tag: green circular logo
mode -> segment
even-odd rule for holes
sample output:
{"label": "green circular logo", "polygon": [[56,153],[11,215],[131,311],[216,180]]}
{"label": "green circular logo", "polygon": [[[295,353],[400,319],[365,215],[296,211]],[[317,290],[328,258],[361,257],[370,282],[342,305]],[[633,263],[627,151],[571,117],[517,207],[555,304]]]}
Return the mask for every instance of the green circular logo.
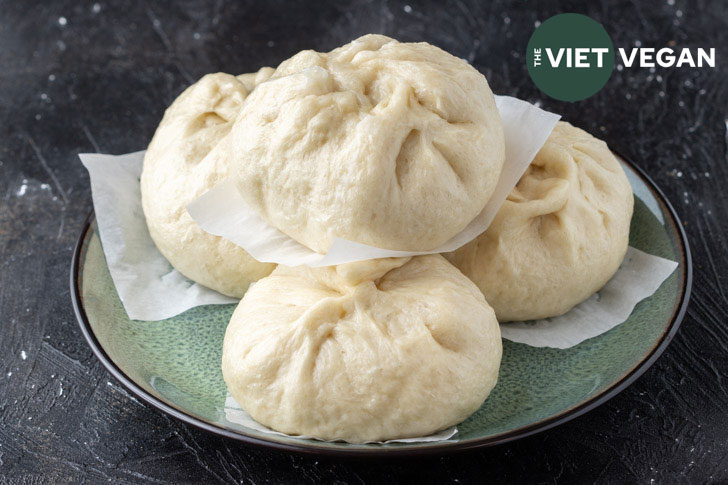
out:
{"label": "green circular logo", "polygon": [[582,100],[591,96],[599,91],[611,76],[614,65],[614,46],[609,36],[601,24],[584,15],[569,13],[554,16],[545,21],[535,30],[528,43],[526,55],[528,72],[532,80],[542,92],[555,99],[570,102]]}

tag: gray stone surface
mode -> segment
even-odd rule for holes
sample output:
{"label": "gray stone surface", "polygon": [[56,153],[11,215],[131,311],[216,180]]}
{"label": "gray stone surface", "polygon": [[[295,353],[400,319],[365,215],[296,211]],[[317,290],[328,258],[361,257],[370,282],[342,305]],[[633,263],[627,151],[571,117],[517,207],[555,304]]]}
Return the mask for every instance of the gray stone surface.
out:
{"label": "gray stone surface", "polygon": [[[0,482],[265,482],[498,481],[507,482],[728,482],[728,229],[728,162],[726,154],[728,6],[724,1],[591,2],[587,8],[581,2],[401,2],[380,0],[307,2],[87,2],[83,1],[27,2],[0,0]],[[76,155],[80,152],[124,153],[145,148],[166,106],[190,83],[211,71],[241,73],[277,63],[303,48],[327,50],[368,32],[386,33],[405,41],[426,40],[470,61],[486,75],[494,91],[534,101],[608,141],[612,148],[636,161],[662,188],[686,225],[696,264],[693,298],[681,330],[660,361],[630,388],[600,408],[561,427],[510,444],[471,453],[421,459],[374,461],[340,461],[257,449],[217,437],[185,425],[136,400],[120,387],[94,357],[77,328],[70,301],[68,278],[72,246],[91,207],[88,178]],[[603,23],[617,47],[669,45],[718,48],[717,69],[624,69],[616,72],[601,93],[581,103],[561,103],[542,96],[526,75],[524,50],[536,22],[561,12],[583,12]]]}

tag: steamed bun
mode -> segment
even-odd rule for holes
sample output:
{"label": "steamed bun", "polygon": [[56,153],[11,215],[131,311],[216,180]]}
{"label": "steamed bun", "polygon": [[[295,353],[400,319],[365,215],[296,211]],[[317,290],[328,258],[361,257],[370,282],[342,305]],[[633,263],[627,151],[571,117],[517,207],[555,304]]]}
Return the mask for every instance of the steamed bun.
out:
{"label": "steamed bun", "polygon": [[257,73],[234,76],[222,73],[207,75],[185,90],[167,110],[145,154],[141,183],[142,205],[151,236],[160,251],[178,271],[190,279],[229,296],[241,297],[251,283],[269,274],[276,265],[258,262],[242,249],[222,238],[205,232],[196,224],[186,210],[188,204],[221,181],[229,176],[228,135],[243,102],[255,85],[270,77],[274,69],[264,68]]}
{"label": "steamed bun", "polygon": [[440,255],[366,261],[325,268],[280,267],[251,287],[232,315],[223,343],[222,374],[234,399],[258,422],[283,433],[359,442],[423,436],[457,424],[479,408],[496,383],[502,350],[500,331],[494,313],[477,287]]}
{"label": "steamed bun", "polygon": [[620,164],[603,141],[565,122],[559,122],[549,138],[509,196],[489,228],[476,239],[446,257],[479,287],[495,310],[499,321],[518,321],[545,318],[563,314],[598,290],[614,275],[622,261],[628,245],[630,224],[633,208],[633,196],[630,184]]}
{"label": "steamed bun", "polygon": [[495,188],[504,160],[504,135],[494,97],[484,76],[464,61],[426,43],[404,43],[379,35],[367,35],[328,53],[302,51],[281,64],[269,80],[252,92],[232,129],[232,145],[241,195],[268,223],[317,252],[325,253],[336,237],[394,250],[431,250],[461,231],[483,208]]}

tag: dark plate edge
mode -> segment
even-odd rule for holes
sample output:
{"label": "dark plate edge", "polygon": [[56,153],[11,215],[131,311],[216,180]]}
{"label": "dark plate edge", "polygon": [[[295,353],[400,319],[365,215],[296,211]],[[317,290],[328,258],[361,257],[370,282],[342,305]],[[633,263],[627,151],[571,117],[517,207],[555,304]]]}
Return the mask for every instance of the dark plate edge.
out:
{"label": "dark plate edge", "polygon": [[81,253],[86,235],[94,218],[93,210],[88,214],[73,250],[70,275],[70,286],[73,308],[82,333],[93,352],[103,365],[125,388],[148,404],[182,421],[209,432],[246,443],[281,450],[313,455],[345,457],[400,457],[439,454],[493,446],[506,443],[542,432],[572,420],[602,405],[632,384],[651,367],[667,347],[677,332],[686,312],[692,288],[693,270],[691,253],[685,231],[674,209],[663,193],[645,172],[629,159],[618,154],[643,180],[666,208],[678,232],[683,258],[685,276],[680,302],[667,329],[660,340],[644,359],[608,389],[584,402],[555,416],[529,425],[486,438],[421,446],[417,448],[355,449],[330,449],[274,442],[240,434],[214,425],[180,411],[165,403],[137,385],[121,371],[106,353],[94,335],[84,309],[81,304],[79,274]]}

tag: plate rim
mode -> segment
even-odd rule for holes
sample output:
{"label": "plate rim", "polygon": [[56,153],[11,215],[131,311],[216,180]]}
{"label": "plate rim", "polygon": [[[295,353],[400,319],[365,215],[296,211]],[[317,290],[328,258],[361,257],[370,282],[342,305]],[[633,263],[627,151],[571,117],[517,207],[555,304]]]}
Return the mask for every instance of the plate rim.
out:
{"label": "plate rim", "polygon": [[693,279],[693,268],[690,247],[684,228],[674,208],[662,191],[643,170],[630,159],[614,152],[643,180],[666,210],[676,228],[684,265],[684,282],[679,302],[668,326],[656,344],[643,359],[611,386],[600,393],[558,414],[534,423],[488,437],[459,441],[420,445],[414,447],[370,449],[354,448],[324,448],[302,444],[282,443],[247,435],[218,426],[186,413],[166,403],[142,388],[124,373],[109,356],[95,336],[81,301],[80,280],[79,274],[81,254],[87,234],[96,216],[92,208],[85,220],[73,249],[70,272],[70,293],[75,316],[84,337],[94,354],[110,374],[134,395],[153,407],[181,421],[211,433],[245,443],[278,450],[310,455],[341,457],[368,457],[372,458],[418,456],[448,453],[495,446],[537,434],[565,423],[585,414],[600,406],[630,386],[654,364],[668,346],[676,334],[685,316],[691,295]]}

